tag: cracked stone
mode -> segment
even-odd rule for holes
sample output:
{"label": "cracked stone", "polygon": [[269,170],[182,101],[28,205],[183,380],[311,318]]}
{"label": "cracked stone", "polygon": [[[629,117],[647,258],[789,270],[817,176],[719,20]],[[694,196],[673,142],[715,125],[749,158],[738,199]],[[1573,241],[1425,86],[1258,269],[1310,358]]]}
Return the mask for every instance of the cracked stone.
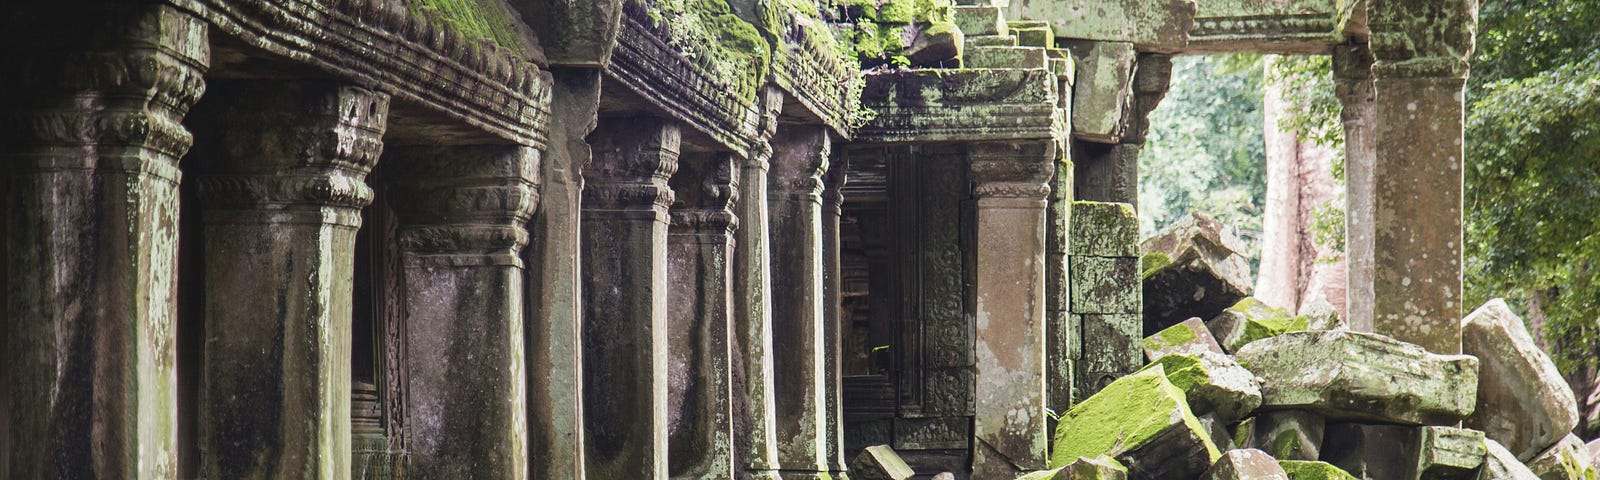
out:
{"label": "cracked stone", "polygon": [[1560,440],[1578,425],[1579,415],[1575,395],[1550,358],[1539,348],[1520,317],[1513,313],[1503,300],[1495,298],[1462,319],[1463,353],[1478,357],[1481,369],[1475,411],[1463,423],[1468,427],[1481,430],[1517,455],[1518,459],[1528,461]]}
{"label": "cracked stone", "polygon": [[1315,411],[1332,420],[1361,420],[1414,425],[1453,425],[1472,413],[1475,404],[1478,380],[1478,360],[1468,355],[1437,355],[1426,352],[1421,347],[1376,334],[1338,330],[1291,332],[1250,343],[1238,351],[1235,359],[1262,380],[1263,409],[1303,409]]}

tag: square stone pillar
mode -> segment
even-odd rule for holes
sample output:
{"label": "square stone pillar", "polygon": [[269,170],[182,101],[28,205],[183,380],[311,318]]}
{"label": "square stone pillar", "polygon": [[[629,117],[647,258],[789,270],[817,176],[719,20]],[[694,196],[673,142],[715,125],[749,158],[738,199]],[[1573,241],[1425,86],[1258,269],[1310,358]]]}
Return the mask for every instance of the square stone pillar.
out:
{"label": "square stone pillar", "polygon": [[[1048,408],[1060,415],[1073,405],[1075,360],[1081,351],[1081,332],[1079,322],[1074,322],[1070,303],[1071,281],[1069,262],[1073,201],[1073,171],[1070,162],[1058,162],[1051,183],[1051,190],[1047,206],[1046,267],[1047,363]],[[1053,433],[1054,421],[1048,422]]]}
{"label": "square stone pillar", "polygon": [[842,271],[840,245],[840,227],[843,197],[842,188],[847,180],[848,157],[846,152],[840,151],[833,155],[824,178],[824,189],[822,193],[823,312],[825,340],[825,405],[827,416],[825,437],[830,443],[827,447],[827,460],[830,473],[835,479],[848,478],[848,467],[843,448],[842,379],[842,333],[845,320],[841,317],[842,299]]}
{"label": "square stone pillar", "polygon": [[973,313],[977,354],[973,456],[973,478],[1014,478],[1020,472],[1045,468],[1049,435],[1047,430],[1046,303],[1046,205],[1056,164],[1056,143],[1047,140],[1031,142],[983,143],[969,145],[969,164],[975,197]]}
{"label": "square stone pillar", "polygon": [[828,433],[826,333],[824,328],[821,223],[822,174],[827,170],[830,141],[826,126],[793,126],[780,129],[772,141],[773,153],[768,188],[770,242],[772,336],[774,340],[774,376],[778,459],[785,479],[827,478],[828,473]]}
{"label": "square stone pillar", "polygon": [[526,334],[528,383],[528,442],[530,478],[584,480],[584,470],[581,335],[582,328],[581,199],[584,183],[582,173],[593,155],[585,139],[596,126],[602,79],[599,69],[559,68],[554,70],[549,144],[540,162],[540,210],[528,227],[535,241],[525,251],[528,284]]}
{"label": "square stone pillar", "polygon": [[207,24],[167,5],[127,1],[64,5],[9,5],[3,47],[8,72],[0,76],[0,155],[5,171],[5,309],[0,321],[6,343],[0,347],[7,418],[0,425],[0,478],[172,478],[178,475],[176,347],[179,159],[188,151],[193,138],[180,122],[204,89],[203,74],[210,62]]}
{"label": "square stone pillar", "polygon": [[374,195],[364,180],[381,153],[389,100],[386,94],[350,86],[322,82],[241,81],[219,83],[197,111],[195,126],[202,141],[192,157],[203,174],[198,179],[204,233],[205,341],[200,390],[199,444],[201,476],[208,478],[275,478],[340,479],[350,477],[351,316],[354,243],[363,208]]}
{"label": "square stone pillar", "polygon": [[667,254],[668,208],[675,198],[667,183],[677,167],[681,136],[679,126],[669,120],[644,117],[602,119],[592,141],[594,159],[584,170],[582,237],[585,250],[582,256],[584,399],[586,476],[596,479],[627,478],[664,478],[668,477],[668,415]]}
{"label": "square stone pillar", "polygon": [[1464,153],[1464,87],[1476,28],[1477,0],[1375,0],[1368,5],[1371,49],[1374,55],[1376,159],[1373,170],[1373,224],[1374,228],[1373,331],[1421,346],[1433,353],[1452,354],[1461,352],[1462,289]]}
{"label": "square stone pillar", "polygon": [[410,200],[395,202],[402,267],[401,295],[407,368],[404,428],[408,445],[408,474],[423,478],[525,479],[528,475],[526,382],[523,325],[523,264],[519,252],[528,242],[527,223],[537,203],[536,187],[540,153],[530,146],[419,146],[394,148],[384,157],[385,177],[393,196]]}
{"label": "square stone pillar", "polygon": [[669,353],[668,376],[671,380],[669,399],[669,471],[674,479],[734,479],[735,475],[732,414],[733,408],[731,385],[732,263],[733,232],[738,224],[730,207],[737,197],[737,159],[731,154],[718,152],[680,161],[680,168],[671,181],[679,200],[672,209],[668,241],[668,277],[673,289],[669,299],[668,326]]}
{"label": "square stone pillar", "polygon": [[770,300],[771,272],[768,257],[770,249],[769,240],[768,185],[769,163],[773,150],[769,140],[776,131],[778,115],[784,103],[784,92],[774,87],[765,87],[758,98],[762,112],[760,138],[754,142],[739,171],[741,200],[734,206],[740,227],[736,232],[734,256],[734,309],[732,375],[735,447],[740,466],[754,479],[776,479],[778,466],[776,419],[774,412],[773,343]]}
{"label": "square stone pillar", "polygon": [[1367,45],[1335,46],[1332,58],[1337,96],[1341,104],[1341,116],[1345,137],[1346,208],[1347,308],[1347,322],[1353,330],[1371,332],[1373,328],[1374,298],[1373,285],[1374,265],[1374,170],[1376,161],[1375,138],[1375,94],[1372,70],[1374,59]]}

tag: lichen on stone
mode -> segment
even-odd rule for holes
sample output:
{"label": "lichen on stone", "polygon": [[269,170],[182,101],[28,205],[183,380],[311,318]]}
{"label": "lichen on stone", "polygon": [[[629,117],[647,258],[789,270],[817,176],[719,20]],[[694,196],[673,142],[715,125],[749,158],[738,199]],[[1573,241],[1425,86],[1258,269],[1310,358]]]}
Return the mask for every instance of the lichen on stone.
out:
{"label": "lichen on stone", "polygon": [[1280,460],[1279,464],[1288,475],[1289,480],[1358,480],[1355,476],[1329,463],[1318,461],[1306,461]]}
{"label": "lichen on stone", "polygon": [[1171,258],[1162,252],[1147,252],[1141,259],[1141,278],[1147,278],[1160,269],[1169,265],[1172,263]]}
{"label": "lichen on stone", "polygon": [[515,20],[508,18],[503,6],[492,0],[409,0],[408,5],[412,14],[423,17],[426,21],[441,23],[455,30],[470,39],[488,40],[498,46],[521,55],[527,54],[522,41],[515,30]]}
{"label": "lichen on stone", "polygon": [[[1189,409],[1183,392],[1169,380],[1163,366],[1157,365],[1112,382],[1095,395],[1074,406],[1065,413],[1058,424],[1054,443],[1055,448],[1050,457],[1049,468],[1064,466],[1079,458],[1113,457],[1154,440],[1173,426],[1175,420],[1192,432],[1206,432],[1205,428]],[[1198,436],[1212,461],[1221,455],[1204,433]]]}
{"label": "lichen on stone", "polygon": [[771,45],[760,29],[736,15],[725,0],[646,0],[652,20],[670,33],[669,42],[687,57],[693,58],[708,70],[711,75],[728,83],[739,98],[754,99],[757,90],[766,79],[770,70],[772,53]]}

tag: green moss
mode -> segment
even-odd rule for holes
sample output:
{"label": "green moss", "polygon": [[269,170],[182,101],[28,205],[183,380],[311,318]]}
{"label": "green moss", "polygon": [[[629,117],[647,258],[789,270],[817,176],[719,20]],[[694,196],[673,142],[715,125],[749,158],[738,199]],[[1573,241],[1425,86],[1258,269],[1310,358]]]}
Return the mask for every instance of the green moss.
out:
{"label": "green moss", "polygon": [[[1103,456],[1113,457],[1151,441],[1171,424],[1174,412],[1179,413],[1185,426],[1195,432],[1206,431],[1188,408],[1183,392],[1169,381],[1164,368],[1158,364],[1112,382],[1095,395],[1074,406],[1064,414],[1058,424],[1049,468],[1065,466],[1080,457],[1095,458]],[[1212,461],[1220,456],[1215,445],[1202,433],[1199,437]]]}
{"label": "green moss", "polygon": [[1326,462],[1314,461],[1304,461],[1282,460],[1278,463],[1288,475],[1289,480],[1358,480],[1354,476]]}
{"label": "green moss", "polygon": [[1148,278],[1157,271],[1171,264],[1172,260],[1169,256],[1161,252],[1148,252],[1141,259],[1141,272],[1142,278]]}
{"label": "green moss", "polygon": [[673,45],[693,57],[714,76],[731,84],[736,90],[735,95],[744,98],[753,98],[760,85],[766,80],[771,64],[772,48],[762,30],[734,14],[725,0],[647,0],[652,18],[668,31]]}
{"label": "green moss", "polygon": [[1173,354],[1164,356],[1143,368],[1148,369],[1159,367],[1164,371],[1169,382],[1185,393],[1186,398],[1188,392],[1198,385],[1206,383],[1209,377],[1209,373],[1196,356],[1181,354]]}
{"label": "green moss", "polygon": [[503,7],[490,0],[409,0],[408,4],[411,14],[425,16],[429,21],[442,23],[471,39],[488,40],[501,47],[522,55],[527,53],[520,37],[516,32],[514,20],[507,18]]}

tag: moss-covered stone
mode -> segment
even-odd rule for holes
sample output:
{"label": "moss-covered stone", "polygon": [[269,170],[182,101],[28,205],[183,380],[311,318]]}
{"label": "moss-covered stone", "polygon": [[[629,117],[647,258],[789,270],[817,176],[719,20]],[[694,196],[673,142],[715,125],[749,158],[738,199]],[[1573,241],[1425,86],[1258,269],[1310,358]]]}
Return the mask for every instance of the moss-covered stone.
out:
{"label": "moss-covered stone", "polygon": [[1048,470],[1036,471],[1020,476],[1015,480],[1126,480],[1128,472],[1127,468],[1116,460],[1109,457],[1080,458],[1065,466]]}
{"label": "moss-covered stone", "polygon": [[1317,461],[1280,460],[1279,464],[1288,475],[1289,480],[1359,480],[1354,476],[1329,463]]}
{"label": "moss-covered stone", "polygon": [[1186,402],[1194,415],[1212,415],[1222,423],[1232,423],[1246,416],[1260,406],[1262,399],[1260,388],[1252,374],[1226,356],[1215,352],[1199,352],[1192,354],[1173,354],[1162,356],[1144,369],[1162,368],[1170,383],[1185,393]]}
{"label": "moss-covered stone", "polygon": [[471,39],[487,40],[501,47],[519,54],[527,54],[527,48],[521,36],[516,30],[517,21],[510,18],[504,6],[492,0],[409,0],[408,5],[412,14],[421,16],[432,22],[439,22]]}
{"label": "moss-covered stone", "polygon": [[1153,361],[1170,354],[1197,354],[1201,352],[1224,353],[1204,322],[1196,317],[1186,321],[1170,327],[1145,338],[1142,343],[1146,359]]}
{"label": "moss-covered stone", "polygon": [[1137,214],[1131,204],[1082,201],[1073,201],[1071,214],[1072,222],[1070,253],[1074,255],[1084,255],[1108,257],[1139,257],[1139,227]]}
{"label": "moss-covered stone", "polygon": [[1158,365],[1115,381],[1066,412],[1058,424],[1049,466],[1053,468],[1065,466],[1081,457],[1093,458],[1104,456],[1115,457],[1141,478],[1192,478],[1205,470],[1220,454],[1205,428],[1189,409],[1183,392],[1169,381],[1164,368]]}
{"label": "moss-covered stone", "polygon": [[1152,273],[1172,263],[1171,257],[1161,252],[1147,252],[1141,258],[1141,278],[1146,278],[1150,277]]}
{"label": "moss-covered stone", "polygon": [[1309,321],[1304,317],[1291,315],[1284,310],[1271,307],[1252,297],[1247,297],[1228,308],[1220,315],[1207,323],[1212,334],[1226,351],[1233,352],[1252,342],[1290,332],[1308,330]]}

